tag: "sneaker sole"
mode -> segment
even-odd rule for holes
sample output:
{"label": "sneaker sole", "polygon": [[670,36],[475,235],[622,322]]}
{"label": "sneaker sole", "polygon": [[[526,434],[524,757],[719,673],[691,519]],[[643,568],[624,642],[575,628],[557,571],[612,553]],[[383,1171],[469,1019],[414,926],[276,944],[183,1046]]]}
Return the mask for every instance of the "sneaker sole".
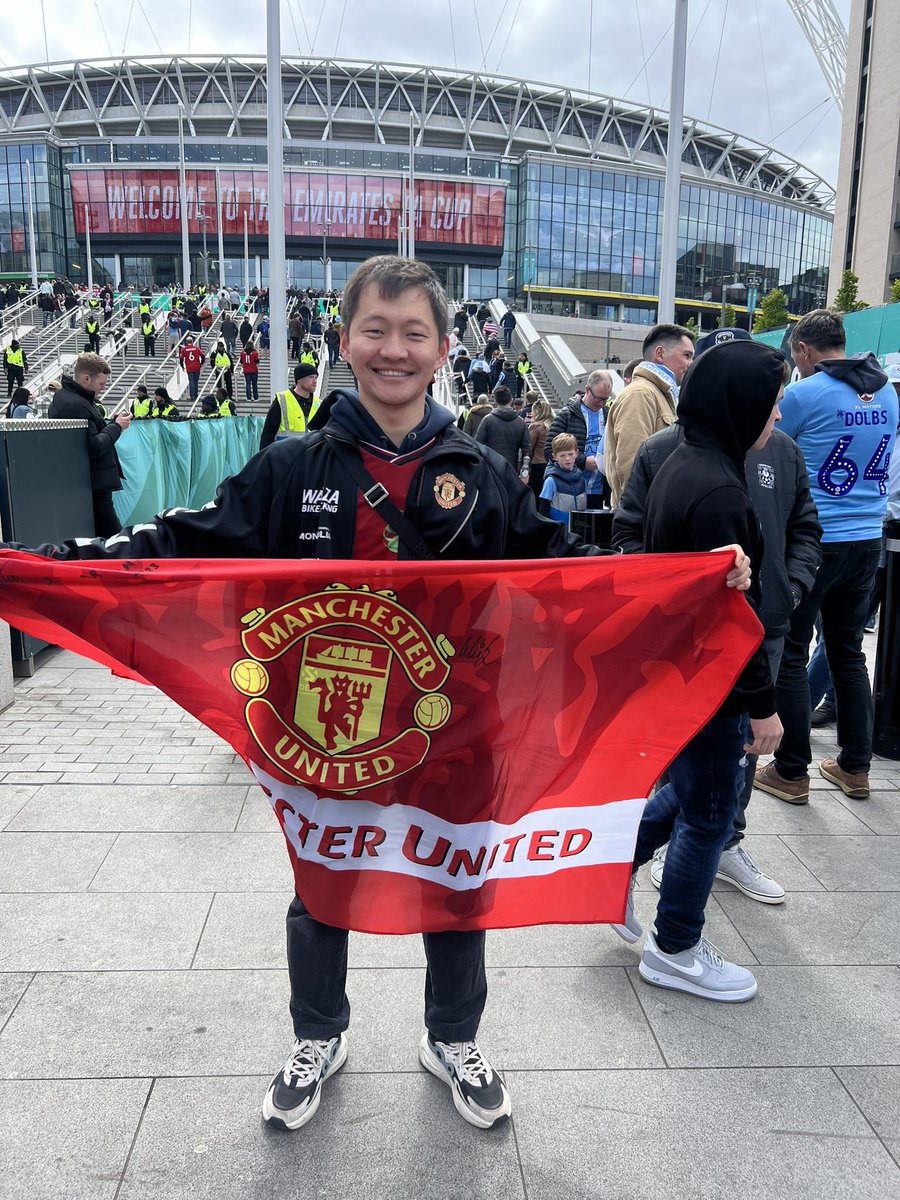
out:
{"label": "sneaker sole", "polygon": [[661,887],[662,877],[662,871],[660,871],[657,876],[651,868],[650,875],[651,882],[658,891]]}
{"label": "sneaker sole", "polygon": [[810,799],[809,792],[799,795],[783,791],[772,785],[767,784],[755,779],[753,785],[756,789],[761,790],[776,797],[784,802],[798,806],[808,804]]}
{"label": "sneaker sole", "polygon": [[715,878],[722,881],[730,884],[736,888],[746,896],[761,903],[776,905],[783,903],[786,897],[784,892],[779,896],[771,896],[755,891],[742,884],[730,876],[721,872],[717,872]]}
{"label": "sneaker sole", "polygon": [[829,773],[820,764],[819,769],[821,776],[838,786],[849,798],[860,799],[868,799],[871,791],[867,788],[853,788],[849,787],[837,776]]}
{"label": "sneaker sole", "polygon": [[440,1059],[436,1057],[428,1042],[427,1032],[420,1043],[418,1056],[420,1064],[428,1071],[450,1088],[454,1105],[459,1114],[470,1124],[478,1128],[485,1129],[495,1128],[502,1124],[509,1118],[511,1111],[511,1104],[509,1095],[504,1085],[504,1104],[498,1116],[492,1122],[481,1118],[465,1105],[453,1086],[453,1082],[446,1072]]}
{"label": "sneaker sole", "polygon": [[711,1001],[729,1003],[739,1003],[748,1001],[756,994],[758,986],[756,981],[742,989],[731,992],[716,992],[700,987],[681,977],[664,975],[653,971],[642,962],[639,966],[639,974],[650,985],[670,990],[682,991]]}
{"label": "sneaker sole", "polygon": [[[293,1131],[300,1128],[310,1121],[317,1113],[321,1100],[321,1086],[309,1108],[302,1113],[300,1117],[294,1120],[287,1119],[283,1110],[277,1109],[270,1101],[271,1085],[265,1095],[262,1107],[262,1115],[264,1120],[269,1126],[289,1131]],[[346,1061],[348,1053],[348,1046],[346,1038],[342,1035],[342,1040],[336,1057],[323,1076],[322,1084],[339,1070]]]}

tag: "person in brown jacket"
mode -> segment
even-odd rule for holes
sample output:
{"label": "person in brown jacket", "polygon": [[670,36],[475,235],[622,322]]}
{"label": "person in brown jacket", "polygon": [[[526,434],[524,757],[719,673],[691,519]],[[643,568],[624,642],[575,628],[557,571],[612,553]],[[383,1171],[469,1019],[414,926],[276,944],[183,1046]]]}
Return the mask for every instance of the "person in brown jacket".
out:
{"label": "person in brown jacket", "polygon": [[553,413],[550,403],[542,399],[537,399],[532,403],[529,430],[531,453],[529,484],[537,499],[540,495],[547,463],[546,452],[546,439]]}
{"label": "person in brown jacket", "polygon": [[694,341],[688,329],[675,324],[659,324],[650,330],[642,346],[643,361],[634,370],[632,381],[618,396],[608,415],[605,438],[605,473],[611,489],[611,505],[616,506],[630,475],[633,462],[639,448],[650,436],[675,423],[678,387],[694,356]]}

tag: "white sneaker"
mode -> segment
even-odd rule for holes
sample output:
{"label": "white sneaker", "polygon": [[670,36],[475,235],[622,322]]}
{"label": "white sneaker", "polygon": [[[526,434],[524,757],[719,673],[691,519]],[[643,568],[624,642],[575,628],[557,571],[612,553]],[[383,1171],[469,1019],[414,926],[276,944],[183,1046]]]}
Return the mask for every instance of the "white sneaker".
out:
{"label": "white sneaker", "polygon": [[342,1067],[347,1057],[347,1038],[341,1034],[329,1040],[296,1039],[284,1065],[275,1076],[266,1092],[262,1111],[264,1120],[271,1125],[290,1130],[300,1128],[313,1118],[319,1107],[323,1082]]}
{"label": "white sneaker", "polygon": [[753,997],[757,990],[757,981],[749,970],[727,961],[704,936],[693,948],[674,954],[667,954],[660,950],[652,932],[648,931],[639,970],[641,977],[654,986],[682,991],[714,1001],[725,1002],[743,1002]]}
{"label": "white sneaker", "polygon": [[634,912],[633,897],[636,881],[636,873],[633,873],[631,879],[628,893],[624,923],[611,923],[612,930],[624,940],[630,944],[636,943],[644,933],[643,927]]}
{"label": "white sneaker", "polygon": [[753,859],[740,842],[733,847],[725,849],[722,853],[717,871],[716,878],[731,883],[747,896],[762,903],[771,904],[782,904],[785,899],[785,889],[774,880],[761,872]]}
{"label": "white sneaker", "polygon": [[667,849],[667,843],[654,852],[650,865],[650,875],[651,881],[658,890],[661,885]]}

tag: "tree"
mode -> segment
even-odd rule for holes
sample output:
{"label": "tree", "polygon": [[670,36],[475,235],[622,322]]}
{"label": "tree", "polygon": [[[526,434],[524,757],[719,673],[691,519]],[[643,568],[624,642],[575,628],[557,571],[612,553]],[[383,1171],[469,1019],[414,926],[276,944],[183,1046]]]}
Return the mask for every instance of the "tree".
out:
{"label": "tree", "polygon": [[691,334],[695,339],[699,332],[697,323],[694,317],[689,317],[685,323],[685,327]]}
{"label": "tree", "polygon": [[789,318],[786,295],[783,290],[776,288],[763,297],[759,304],[752,329],[752,333],[761,333],[773,329],[783,328],[788,324]]}
{"label": "tree", "polygon": [[833,306],[836,311],[842,313],[850,313],[864,309],[868,307],[866,303],[858,300],[858,290],[859,278],[852,270],[848,269],[843,272],[840,286],[835,296]]}
{"label": "tree", "polygon": [[900,303],[900,276],[892,282],[889,297],[889,303]]}
{"label": "tree", "polygon": [[717,320],[717,327],[722,328],[733,328],[737,326],[737,317],[736,310],[728,303],[725,308],[724,319],[724,323],[721,314]]}

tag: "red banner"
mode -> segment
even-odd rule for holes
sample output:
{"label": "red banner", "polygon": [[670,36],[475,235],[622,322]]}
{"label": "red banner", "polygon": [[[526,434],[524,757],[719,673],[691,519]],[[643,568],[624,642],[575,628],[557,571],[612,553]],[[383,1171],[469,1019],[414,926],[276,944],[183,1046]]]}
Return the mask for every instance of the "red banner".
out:
{"label": "red banner", "polygon": [[706,554],[486,563],[391,564],[300,561],[58,561],[0,551],[0,616],[27,632],[94,658],[119,672],[154,684],[231,744],[245,758],[268,796],[285,834],[297,889],[316,918],[339,927],[385,933],[621,920],[643,799],[672,758],[717,709],[762,635],[746,600],[723,585],[732,556]]}
{"label": "red banner", "polygon": [[[287,237],[336,239],[397,241],[403,181],[398,177],[288,171],[284,187],[285,232]],[[180,195],[178,170],[132,169],[72,170],[70,174],[76,231],[85,234],[85,207],[91,212],[91,231],[95,234],[180,235]],[[502,248],[504,238],[505,186],[501,183],[473,183],[417,178],[415,189],[415,232],[421,243]],[[268,184],[266,171],[219,170],[223,233],[243,236],[245,213],[251,236],[268,235]],[[193,234],[217,235],[219,222],[215,170],[187,170],[186,179],[188,230]]]}

